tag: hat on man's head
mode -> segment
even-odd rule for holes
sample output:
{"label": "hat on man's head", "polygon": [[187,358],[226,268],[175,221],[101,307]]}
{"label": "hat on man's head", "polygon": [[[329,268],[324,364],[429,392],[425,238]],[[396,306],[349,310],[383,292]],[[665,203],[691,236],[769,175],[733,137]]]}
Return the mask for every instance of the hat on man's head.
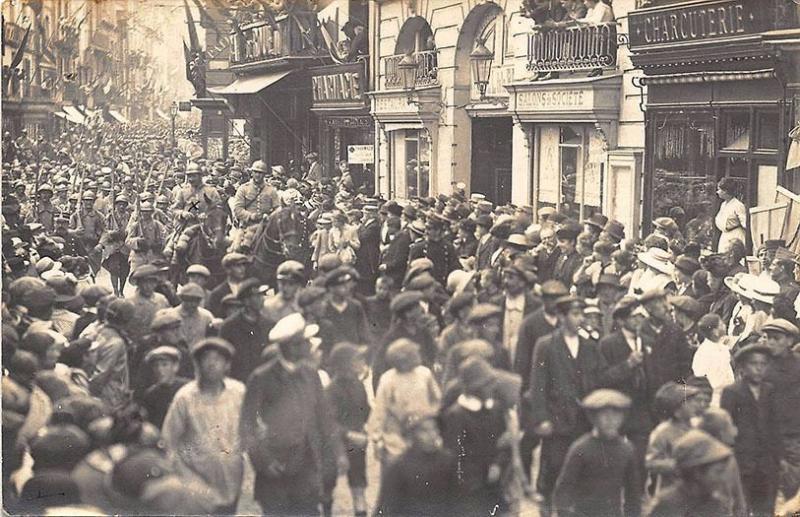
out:
{"label": "hat on man's head", "polygon": [[474,303],[475,297],[473,293],[469,292],[459,292],[450,299],[447,305],[447,310],[454,316],[460,312],[463,308],[470,307]]}
{"label": "hat on man's head", "polygon": [[423,295],[419,291],[409,290],[400,293],[393,298],[390,303],[390,309],[392,313],[398,314],[402,313],[416,305],[417,305],[423,300]]}
{"label": "hat on man's head", "polygon": [[676,258],[675,263],[675,268],[680,271],[689,276],[693,275],[696,271],[700,269],[700,262],[696,259],[692,257],[685,255],[681,255]]}
{"label": "hat on man's head", "polygon": [[301,309],[309,306],[313,303],[319,300],[322,300],[326,293],[325,289],[321,287],[312,285],[304,288],[299,291],[297,295],[297,304]]}
{"label": "hat on man's head", "polygon": [[670,217],[658,217],[653,221],[653,225],[658,229],[668,232],[674,232],[679,230],[677,223]]}
{"label": "hat on man's head", "polygon": [[787,320],[779,318],[768,320],[761,328],[761,332],[775,332],[790,336],[794,336],[796,337],[800,336],[800,329],[796,326]]}
{"label": "hat on man's head", "polygon": [[187,268],[186,273],[188,275],[200,275],[209,278],[211,274],[210,270],[205,266],[201,264],[192,264]]}
{"label": "hat on man's head", "polygon": [[488,319],[502,315],[502,309],[496,305],[488,303],[479,303],[473,307],[468,316],[467,321],[472,324],[475,323],[480,323]]}
{"label": "hat on man's head", "polygon": [[581,225],[574,221],[567,221],[557,229],[556,236],[558,239],[573,240],[577,239],[578,235],[581,233],[582,229]]}
{"label": "hat on man's head", "polygon": [[516,274],[526,283],[530,285],[536,282],[537,278],[537,266],[534,256],[523,254],[514,259],[511,263],[504,268],[504,272],[510,272]]}
{"label": "hat on man's head", "polygon": [[700,388],[670,381],[661,386],[657,391],[655,395],[655,403],[662,409],[671,415],[677,408],[687,400],[701,392]]}
{"label": "hat on man's head", "polygon": [[647,266],[659,272],[670,275],[674,272],[674,266],[671,262],[672,256],[668,251],[655,247],[651,247],[646,252],[642,252],[637,255],[637,258]]}
{"label": "hat on man's head", "polygon": [[584,225],[588,225],[593,227],[602,232],[608,222],[608,217],[607,217],[601,213],[597,212],[592,214],[586,219],[583,222]]}
{"label": "hat on man's head", "polygon": [[751,354],[758,353],[763,354],[771,358],[774,350],[765,344],[753,343],[740,347],[733,355],[733,359],[735,363],[739,363],[747,359]]}
{"label": "hat on man's head", "polygon": [[342,266],[342,261],[336,253],[326,253],[319,258],[318,266],[318,270],[323,273],[327,273],[333,271]]}
{"label": "hat on man's head", "polygon": [[345,284],[356,279],[356,273],[351,267],[345,266],[340,266],[327,274],[324,281],[324,285],[329,288],[331,287]]}
{"label": "hat on man's head", "polygon": [[189,282],[189,283],[179,286],[177,292],[177,296],[181,299],[201,299],[205,298],[206,293],[201,286],[193,282]]}
{"label": "hat on man's head", "polygon": [[559,298],[568,294],[568,291],[566,287],[563,283],[557,280],[548,280],[543,283],[541,287],[541,294],[543,297],[554,298]]}
{"label": "hat on man's head", "polygon": [[673,455],[678,470],[683,471],[693,468],[698,467],[725,460],[733,455],[731,449],[718,440],[707,433],[699,429],[692,429],[688,431],[676,441],[673,448]]}
{"label": "hat on man's head", "polygon": [[508,246],[521,250],[526,250],[531,248],[532,246],[524,234],[517,233],[513,233],[506,238],[505,243]]}
{"label": "hat on man's head", "polygon": [[687,315],[696,320],[702,317],[705,312],[704,306],[691,296],[680,295],[682,296],[675,296],[669,297],[669,301],[675,310],[679,311]]}
{"label": "hat on man's head", "polygon": [[261,284],[259,280],[255,278],[248,278],[240,284],[236,294],[238,300],[242,301],[256,294],[265,294],[269,289],[269,287]]}
{"label": "hat on man's head", "polygon": [[582,309],[586,307],[586,302],[584,299],[573,294],[568,294],[555,299],[555,306],[559,311],[564,312],[576,306]]}
{"label": "hat on man's head", "polygon": [[614,307],[612,313],[612,318],[627,318],[639,304],[639,300],[635,297],[626,295],[621,298]]}
{"label": "hat on man's head", "polygon": [[288,260],[283,262],[278,266],[276,274],[278,280],[284,280],[289,279],[299,281],[304,281],[305,269],[302,263],[294,260]]}
{"label": "hat on man's head", "polygon": [[416,291],[423,291],[435,285],[436,281],[432,275],[426,271],[419,274],[410,279],[410,281],[405,285],[406,289]]}
{"label": "hat on man's head", "polygon": [[316,336],[319,331],[319,326],[315,324],[308,324],[303,316],[299,313],[293,313],[279,320],[269,333],[268,339],[273,343],[281,343],[290,342],[299,338],[306,339]]}
{"label": "hat on man's head", "polygon": [[639,301],[642,305],[647,302],[663,298],[666,298],[667,294],[662,288],[654,288],[646,291],[639,297]]}
{"label": "hat on man's head", "polygon": [[155,314],[150,324],[150,328],[153,332],[175,328],[177,328],[181,326],[182,321],[180,317],[175,311],[168,309],[160,309]]}
{"label": "hat on man's head", "polygon": [[136,268],[131,276],[131,280],[138,281],[143,279],[152,278],[156,278],[160,271],[156,266],[149,264],[145,264]]}
{"label": "hat on man's head", "polygon": [[610,389],[597,389],[592,392],[581,401],[581,407],[587,410],[598,410],[608,408],[624,410],[630,407],[631,401],[629,397],[618,391]]}
{"label": "hat on man's head", "polygon": [[180,361],[181,352],[176,347],[164,345],[166,346],[160,346],[153,349],[146,354],[144,360],[146,364],[163,359],[171,360],[176,362]]}
{"label": "hat on man's head", "polygon": [[247,264],[251,262],[251,258],[247,255],[241,253],[235,252],[225,254],[222,260],[222,266],[226,268],[234,265],[243,264]]}
{"label": "hat on man's head", "polygon": [[190,351],[193,358],[197,358],[198,354],[206,350],[215,350],[221,353],[230,359],[235,355],[235,349],[227,340],[217,337],[209,337],[201,340],[192,346]]}
{"label": "hat on man's head", "polygon": [[463,386],[471,391],[481,389],[496,382],[497,378],[496,373],[487,360],[478,355],[470,355],[458,365],[458,376]]}

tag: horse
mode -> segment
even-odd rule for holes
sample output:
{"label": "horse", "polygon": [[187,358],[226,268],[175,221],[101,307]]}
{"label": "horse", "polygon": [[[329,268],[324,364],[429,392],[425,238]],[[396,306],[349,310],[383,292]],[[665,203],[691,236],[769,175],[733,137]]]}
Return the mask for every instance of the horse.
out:
{"label": "horse", "polygon": [[253,259],[251,275],[268,285],[275,286],[277,267],[286,260],[295,260],[303,264],[307,269],[310,265],[311,254],[309,225],[307,216],[295,203],[275,210],[265,221],[261,223],[254,238],[251,252]]}
{"label": "horse", "polygon": [[185,283],[187,266],[194,264],[201,264],[207,267],[212,274],[205,288],[211,290],[225,279],[225,274],[222,264],[222,259],[226,253],[229,242],[227,238],[229,218],[229,213],[225,205],[217,204],[209,208],[204,214],[200,214],[198,222],[181,229],[176,229],[170,239],[170,243],[165,246],[166,256],[171,256],[170,267],[170,277],[174,284]]}

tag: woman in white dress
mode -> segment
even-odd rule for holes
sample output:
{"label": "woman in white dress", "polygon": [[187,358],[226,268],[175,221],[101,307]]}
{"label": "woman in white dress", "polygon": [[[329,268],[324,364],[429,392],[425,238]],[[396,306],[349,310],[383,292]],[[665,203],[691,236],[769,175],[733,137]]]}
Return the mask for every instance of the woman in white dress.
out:
{"label": "woman in white dress", "polygon": [[742,243],[746,243],[746,214],[747,210],[744,204],[735,195],[736,188],[734,180],[730,178],[724,178],[717,184],[717,194],[722,200],[719,210],[715,218],[715,224],[717,228],[721,233],[718,245],[718,252],[723,253],[727,252],[732,241],[736,239],[740,240]]}

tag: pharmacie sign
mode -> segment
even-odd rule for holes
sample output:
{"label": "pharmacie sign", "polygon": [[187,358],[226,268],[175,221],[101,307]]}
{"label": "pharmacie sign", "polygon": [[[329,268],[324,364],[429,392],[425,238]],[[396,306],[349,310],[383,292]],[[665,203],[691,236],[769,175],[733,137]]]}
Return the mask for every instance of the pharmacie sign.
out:
{"label": "pharmacie sign", "polygon": [[[763,17],[759,12],[760,0],[718,0],[658,8],[646,9],[632,12],[629,17],[630,32],[629,36],[631,49],[649,46],[729,38],[756,33],[766,29]],[[765,10],[762,4],[760,10]]]}
{"label": "pharmacie sign", "polygon": [[312,96],[314,107],[364,107],[366,102],[364,94],[365,80],[364,67],[363,63],[349,63],[341,65],[322,67],[311,70]]}

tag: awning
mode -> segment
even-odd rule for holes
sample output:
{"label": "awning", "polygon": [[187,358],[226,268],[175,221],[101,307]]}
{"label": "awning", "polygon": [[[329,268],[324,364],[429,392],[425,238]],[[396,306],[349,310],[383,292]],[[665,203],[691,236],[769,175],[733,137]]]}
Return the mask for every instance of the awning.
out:
{"label": "awning", "polygon": [[208,88],[209,93],[221,95],[241,95],[257,93],[274,84],[292,73],[292,69],[288,71],[277,72],[253,76],[241,77],[237,79],[232,83],[224,87]]}
{"label": "awning", "polygon": [[119,111],[113,110],[109,110],[108,114],[118,122],[123,124],[127,124],[129,122],[128,119],[118,112]]}
{"label": "awning", "polygon": [[642,77],[641,83],[645,85],[674,84],[683,84],[709,82],[740,81],[749,80],[771,79],[777,76],[774,69],[761,69],[763,70],[743,71],[710,71],[679,73]]}
{"label": "awning", "polygon": [[67,120],[73,123],[82,125],[85,124],[85,117],[76,107],[72,106],[65,106],[62,108],[66,116]]}

